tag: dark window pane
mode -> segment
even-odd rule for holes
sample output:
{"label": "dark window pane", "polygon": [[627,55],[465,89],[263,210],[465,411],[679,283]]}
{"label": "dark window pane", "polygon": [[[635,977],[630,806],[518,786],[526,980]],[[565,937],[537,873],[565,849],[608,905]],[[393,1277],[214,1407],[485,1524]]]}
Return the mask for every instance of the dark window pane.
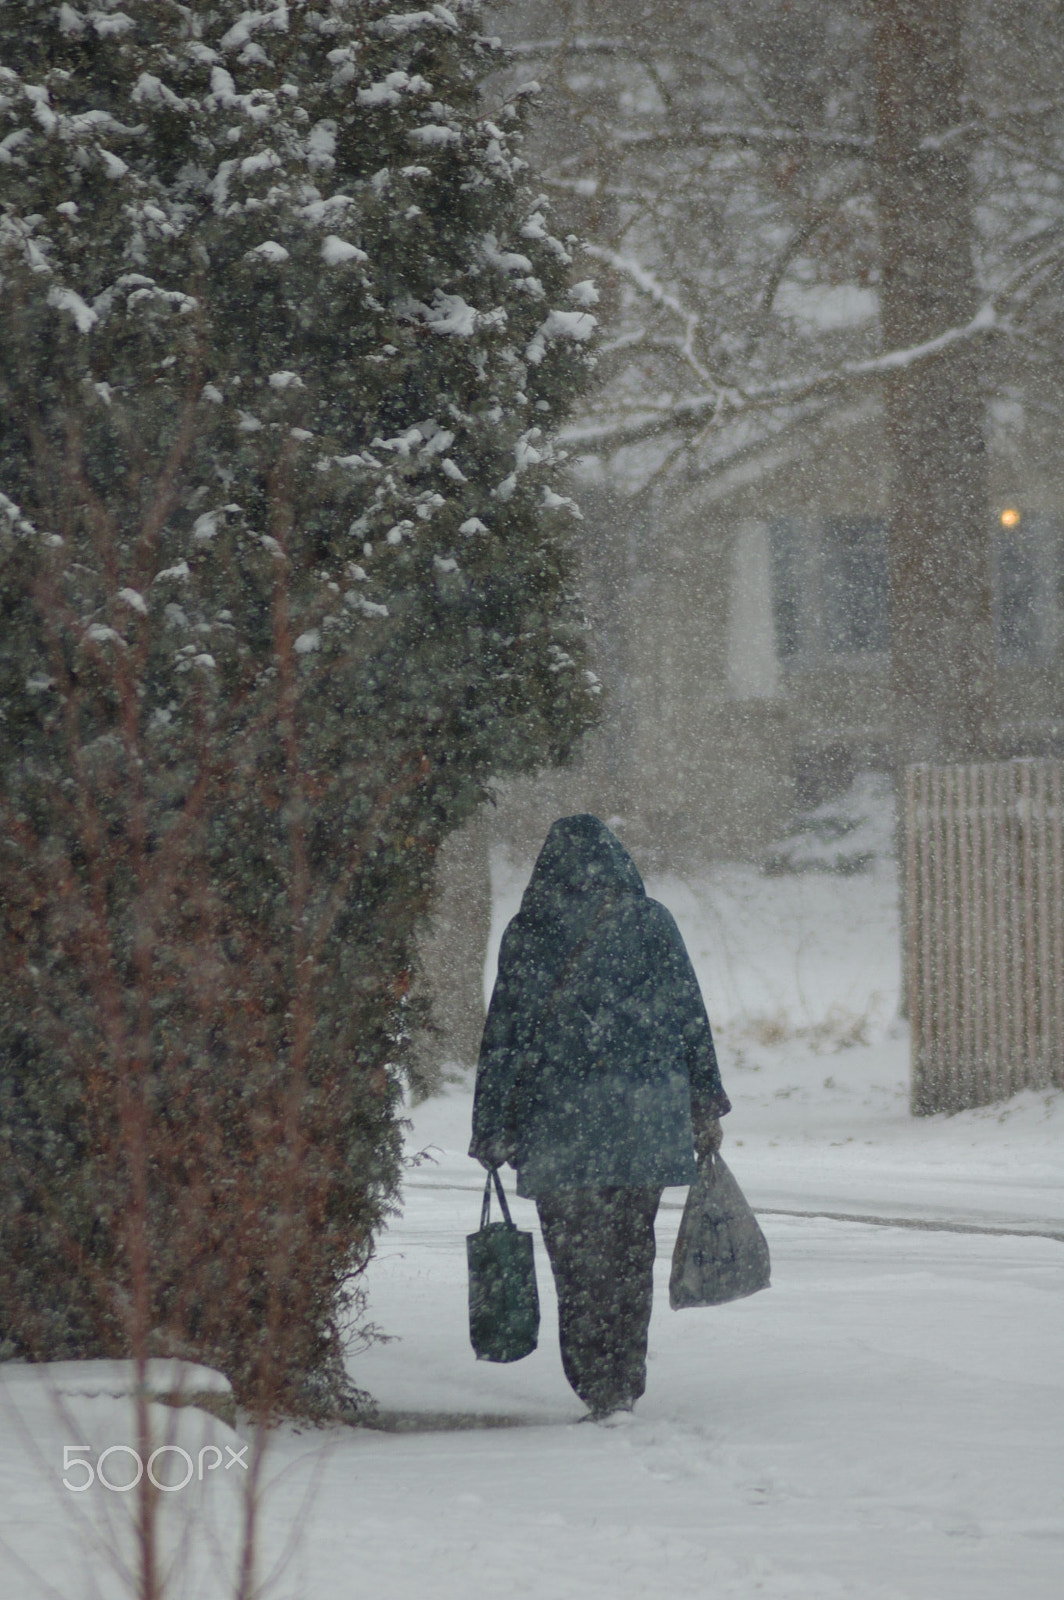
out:
{"label": "dark window pane", "polygon": [[999,537],[997,553],[997,616],[999,649],[1009,654],[1022,655],[1035,653],[1038,643],[1038,621],[1036,609],[1038,582],[1037,566],[1029,542],[1022,537],[1009,537],[1004,535]]}
{"label": "dark window pane", "polygon": [[791,659],[799,653],[800,641],[799,547],[800,525],[793,519],[779,519],[770,525],[770,534],[773,610],[777,652],[781,660]]}
{"label": "dark window pane", "polygon": [[825,647],[831,653],[886,652],[889,648],[889,575],[886,521],[876,517],[831,518],[824,523],[823,605]]}

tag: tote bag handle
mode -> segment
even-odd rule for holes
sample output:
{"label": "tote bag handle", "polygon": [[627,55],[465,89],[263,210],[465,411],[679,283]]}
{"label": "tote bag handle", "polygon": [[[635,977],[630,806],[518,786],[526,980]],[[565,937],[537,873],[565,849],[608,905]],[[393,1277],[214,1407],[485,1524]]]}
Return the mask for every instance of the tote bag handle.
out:
{"label": "tote bag handle", "polygon": [[502,1214],[506,1225],[511,1228],[515,1227],[509,1209],[499,1173],[499,1166],[491,1166],[486,1180],[482,1208],[480,1225],[482,1230],[488,1226],[490,1219],[491,1193],[493,1179]]}

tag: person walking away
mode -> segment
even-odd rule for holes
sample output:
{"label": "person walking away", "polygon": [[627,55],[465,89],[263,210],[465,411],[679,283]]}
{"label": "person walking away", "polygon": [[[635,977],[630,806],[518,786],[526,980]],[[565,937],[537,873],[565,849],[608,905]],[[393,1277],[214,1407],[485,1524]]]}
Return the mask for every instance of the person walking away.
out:
{"label": "person walking away", "polygon": [[720,1117],[732,1108],[721,1083],[708,1017],[683,940],[668,909],[647,896],[636,865],[615,835],[600,820],[587,814],[561,818],[550,829],[517,913],[506,929],[480,1050],[470,1151],[487,1169],[507,1162],[518,1170],[517,1194],[535,1199],[557,1290],[561,1352],[566,1378],[595,1418],[630,1409],[644,1391],[655,1249],[654,1220],[664,1187],[692,1183],[698,1159],[720,1147]]}

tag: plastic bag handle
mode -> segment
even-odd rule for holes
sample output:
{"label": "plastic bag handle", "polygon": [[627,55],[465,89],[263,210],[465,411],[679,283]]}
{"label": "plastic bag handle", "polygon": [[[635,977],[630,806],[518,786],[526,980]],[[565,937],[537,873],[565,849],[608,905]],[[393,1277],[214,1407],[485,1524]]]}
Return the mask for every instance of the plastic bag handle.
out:
{"label": "plastic bag handle", "polygon": [[491,1166],[486,1181],[482,1206],[481,1221],[480,1225],[482,1229],[488,1226],[490,1218],[491,1191],[493,1179],[506,1226],[515,1227],[510,1214],[504,1190],[500,1179],[498,1166]]}

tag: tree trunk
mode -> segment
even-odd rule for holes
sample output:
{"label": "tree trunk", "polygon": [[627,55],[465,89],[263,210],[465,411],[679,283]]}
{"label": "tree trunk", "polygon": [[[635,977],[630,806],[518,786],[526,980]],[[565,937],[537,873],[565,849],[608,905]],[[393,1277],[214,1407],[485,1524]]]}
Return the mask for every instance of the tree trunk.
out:
{"label": "tree trunk", "polygon": [[439,852],[436,890],[429,928],[421,935],[420,950],[424,991],[431,1000],[431,1014],[438,1034],[420,1034],[416,1042],[416,1071],[411,1075],[416,1096],[423,1097],[440,1089],[445,1065],[476,1066],[484,1023],[484,969],[491,922],[491,890],[489,864],[489,824],[483,806],[461,830],[448,836]]}
{"label": "tree trunk", "polygon": [[[994,751],[997,712],[991,583],[989,487],[975,341],[962,339],[932,359],[900,367],[886,380],[887,427],[895,465],[890,530],[893,732],[896,769],[914,761],[985,758]],[[967,142],[958,131],[964,119],[962,34],[965,0],[874,0],[878,199],[882,271],[881,304],[885,349],[907,349],[970,321],[977,308],[973,253],[973,221]]]}

